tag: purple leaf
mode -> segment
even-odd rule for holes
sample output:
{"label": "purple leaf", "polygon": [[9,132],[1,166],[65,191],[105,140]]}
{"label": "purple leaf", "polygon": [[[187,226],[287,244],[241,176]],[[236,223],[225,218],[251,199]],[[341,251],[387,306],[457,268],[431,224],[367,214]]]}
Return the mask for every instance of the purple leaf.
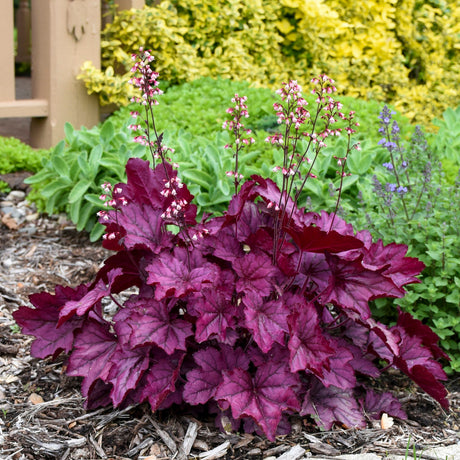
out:
{"label": "purple leaf", "polygon": [[304,252],[300,254],[301,260],[300,266],[298,263],[298,253],[293,257],[291,263],[298,270],[295,277],[294,284],[300,287],[301,292],[312,293],[319,293],[325,291],[330,284],[330,281],[332,276],[329,265],[324,254],[310,253]]}
{"label": "purple leaf", "polygon": [[243,293],[253,292],[263,297],[270,295],[272,287],[271,280],[278,270],[272,264],[270,257],[269,257],[263,253],[257,253],[251,252],[237,259],[232,262],[233,269],[239,277],[236,284],[237,292],[245,292]]}
{"label": "purple leaf", "polygon": [[326,388],[321,382],[312,377],[311,385],[305,396],[300,412],[302,416],[309,415],[313,417],[319,427],[326,430],[330,430],[334,423],[338,422],[344,425],[348,428],[364,428],[366,424],[364,417],[355,399],[349,390],[342,390],[333,386]]}
{"label": "purple leaf", "polygon": [[290,338],[288,343],[288,347],[290,351],[290,368],[292,372],[295,372],[307,369],[319,376],[323,376],[324,370],[328,369],[330,365],[329,358],[334,354],[334,350],[319,325],[319,319],[314,305],[298,297],[298,305],[295,311],[289,316],[288,321],[290,332]]}
{"label": "purple leaf", "polygon": [[395,284],[399,288],[410,283],[419,283],[420,281],[416,276],[420,274],[425,267],[424,263],[415,258],[405,257],[407,250],[407,245],[393,243],[384,246],[382,240],[378,240],[377,242],[372,244],[369,249],[364,251],[363,266],[376,270],[384,268],[382,274],[389,277]]}
{"label": "purple leaf", "polygon": [[450,360],[449,356],[438,346],[439,336],[431,330],[428,326],[424,325],[421,321],[414,318],[410,313],[404,312],[398,307],[399,316],[398,317],[397,325],[405,331],[409,336],[416,336],[420,338],[424,346],[428,348],[436,359],[442,358],[445,359]]}
{"label": "purple leaf", "polygon": [[176,382],[179,376],[181,367],[185,354],[181,352],[177,352],[172,355],[167,355],[160,349],[154,351],[154,356],[151,360],[148,371],[143,375],[141,385],[141,394],[138,398],[139,402],[148,398],[152,411],[156,411],[160,407],[167,397],[175,391],[176,387]]}
{"label": "purple leaf", "polygon": [[119,277],[123,276],[123,272],[122,268],[114,268],[107,273],[108,281],[107,285],[101,278],[94,287],[90,290],[79,300],[68,300],[60,310],[59,317],[58,326],[60,326],[64,323],[71,317],[74,315],[83,316],[86,312],[92,308],[104,297],[109,295],[112,291],[112,285],[116,280]]}
{"label": "purple leaf", "polygon": [[84,397],[88,396],[95,381],[99,379],[106,382],[111,365],[109,361],[117,346],[117,341],[115,336],[109,332],[109,324],[92,321],[87,321],[84,328],[77,335],[75,339],[74,348],[70,357],[67,369],[68,375],[85,377],[82,384],[82,393]]}
{"label": "purple leaf", "polygon": [[327,259],[332,273],[332,281],[329,288],[321,294],[321,301],[323,304],[331,302],[343,308],[352,310],[356,312],[364,319],[370,318],[371,314],[368,303],[369,301],[379,297],[403,297],[404,291],[400,289],[389,279],[378,272],[367,269],[358,261],[345,261],[333,255],[327,255]]}
{"label": "purple leaf", "polygon": [[192,405],[203,404],[215,396],[217,390],[223,379],[223,371],[237,368],[241,370],[247,370],[249,366],[249,360],[240,348],[234,349],[225,345],[219,350],[210,347],[197,351],[194,355],[194,360],[199,367],[191,370],[186,374],[187,381],[184,387],[183,397],[185,401]]}
{"label": "purple leaf", "polygon": [[88,285],[81,285],[74,289],[68,287],[56,286],[54,295],[46,292],[33,294],[29,297],[30,301],[36,308],[31,308],[22,306],[13,313],[14,319],[21,328],[23,333],[35,336],[35,339],[31,347],[31,355],[38,358],[44,358],[51,356],[54,358],[62,352],[68,353],[73,347],[75,333],[83,324],[84,318],[76,317],[62,325],[58,327],[59,312],[63,305],[67,302],[82,298],[87,293]]}
{"label": "purple leaf", "polygon": [[124,207],[121,211],[115,212],[113,211],[108,214],[107,224],[112,224],[107,230],[107,234],[115,234],[119,233],[118,239],[118,243],[128,250],[139,249],[147,249],[157,254],[164,248],[172,247],[172,234],[165,229],[164,221],[161,217],[162,212],[161,209],[154,209],[150,205],[142,204]]}
{"label": "purple leaf", "polygon": [[313,226],[299,228],[292,224],[284,229],[291,236],[294,242],[301,251],[312,252],[322,252],[326,251],[330,253],[335,253],[360,248],[363,246],[362,242],[353,236],[343,235],[333,230],[326,232],[317,227]]}
{"label": "purple leaf", "polygon": [[233,305],[231,296],[227,295],[219,290],[203,289],[203,297],[198,299],[194,304],[194,315],[198,317],[195,326],[196,326],[195,337],[198,343],[203,342],[211,338],[217,338],[224,343],[227,338],[227,330],[234,328],[236,324],[236,320],[239,316],[237,308]]}
{"label": "purple leaf", "polygon": [[118,345],[110,359],[111,366],[109,371],[107,381],[113,385],[110,396],[115,407],[120,405],[128,392],[136,387],[143,374],[149,366],[149,357],[150,347],[146,346],[137,348],[132,350]]}
{"label": "purple leaf", "polygon": [[295,375],[290,372],[286,365],[268,362],[258,368],[254,377],[247,371],[237,368],[230,371],[224,371],[224,379],[217,392],[216,399],[227,401],[230,405],[233,417],[238,418],[245,416],[252,417],[257,424],[262,428],[268,439],[273,441],[284,410],[299,410],[299,404],[293,388],[299,384]]}
{"label": "purple leaf", "polygon": [[346,390],[355,388],[356,384],[356,378],[352,364],[353,355],[349,349],[339,344],[340,343],[336,339],[336,343],[332,342],[332,347],[334,350],[334,354],[329,357],[329,367],[323,369],[323,373],[322,377],[319,377],[323,384],[328,387],[331,386]]}
{"label": "purple leaf", "polygon": [[375,420],[379,420],[384,412],[385,413],[392,417],[396,417],[400,419],[407,419],[407,415],[402,408],[401,403],[391,393],[387,392],[379,394],[367,388],[364,403],[365,413]]}
{"label": "purple leaf", "polygon": [[148,284],[156,285],[155,296],[156,300],[160,300],[168,296],[183,297],[192,292],[198,292],[207,284],[213,283],[217,280],[219,272],[217,265],[205,261],[197,251],[191,254],[184,248],[176,248],[173,254],[163,253],[145,268],[148,273]]}
{"label": "purple leaf", "polygon": [[266,353],[271,349],[274,343],[284,344],[285,335],[288,331],[287,318],[289,314],[289,310],[283,302],[282,299],[267,301],[253,292],[249,292],[243,297],[243,302],[246,307],[244,311],[246,322],[246,326],[253,334],[255,341],[263,352]]}
{"label": "purple leaf", "polygon": [[173,299],[169,302],[165,300],[159,301],[149,298],[135,297],[126,302],[126,307],[120,315],[116,314],[114,318],[115,324],[115,330],[126,337],[129,333],[129,347],[132,348],[150,344],[154,344],[161,348],[170,355],[177,350],[187,350],[185,343],[187,337],[193,335],[191,324],[184,320],[179,318],[177,314],[170,311],[171,309],[170,303],[175,304],[178,299]]}
{"label": "purple leaf", "polygon": [[[443,385],[438,380],[447,380],[447,377],[440,364],[434,360],[431,351],[422,345],[422,339],[418,337],[406,335],[403,329],[399,329],[401,334],[400,351],[400,355],[394,358],[393,364],[406,374],[426,392],[440,403],[443,408],[447,409],[449,405],[447,398],[447,391]],[[392,329],[398,329],[397,325]]]}

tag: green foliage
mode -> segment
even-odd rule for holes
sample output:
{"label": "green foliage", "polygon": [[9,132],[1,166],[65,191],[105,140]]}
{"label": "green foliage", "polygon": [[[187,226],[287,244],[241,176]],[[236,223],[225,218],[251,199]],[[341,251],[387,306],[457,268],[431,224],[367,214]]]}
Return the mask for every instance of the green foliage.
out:
{"label": "green foliage", "polygon": [[[43,162],[49,155],[49,151],[41,149],[34,149],[17,139],[12,137],[0,137],[0,174],[4,174],[22,171],[37,172],[41,167]],[[5,182],[0,181],[0,191],[8,191],[9,189]]]}
{"label": "green foliage", "polygon": [[460,8],[456,1],[384,0],[351,3],[347,0],[316,1],[290,0],[247,1],[237,0],[230,2],[210,0],[165,0],[142,10],[121,12],[102,34],[102,72],[87,62],[80,75],[90,92],[98,93],[102,103],[126,104],[132,88],[128,85],[131,53],[136,53],[141,45],[152,50],[157,60],[156,68],[162,77],[175,84],[193,80],[202,76],[215,76],[250,81],[255,85],[272,87],[295,76],[302,85],[320,73],[326,73],[346,88],[345,95],[390,103],[413,120],[429,123],[434,115],[439,116],[448,105],[457,105],[460,100],[458,85],[460,42],[459,26]]}
{"label": "green foliage", "polygon": [[36,172],[41,168],[43,159],[50,155],[47,150],[39,149],[34,149],[21,141],[13,137],[0,137],[0,156],[1,160],[0,165],[0,174],[10,173],[20,171],[25,171]]}
{"label": "green foliage", "polygon": [[460,204],[460,176],[452,185],[447,181],[438,154],[442,151],[443,135],[432,137],[433,150],[428,144],[421,130],[417,129],[409,142],[400,142],[390,131],[391,127],[387,126],[386,142],[394,142],[398,147],[390,146],[391,154],[384,167],[381,163],[376,166],[374,177],[368,175],[367,184],[361,183],[362,199],[358,210],[347,215],[348,220],[357,228],[368,227],[375,237],[382,238],[385,244],[391,241],[408,244],[409,250],[408,255],[419,258],[427,265],[421,276],[421,283],[407,286],[407,296],[393,301],[379,299],[375,300],[374,311],[378,318],[391,320],[390,310],[395,303],[430,326],[441,338],[440,344],[452,359],[447,371],[460,371],[460,215],[458,211]]}
{"label": "green foliage", "polygon": [[455,182],[460,164],[460,106],[455,110],[448,108],[443,114],[443,120],[436,119],[432,122],[440,129],[434,137],[434,142],[432,142],[432,147],[442,162],[447,181],[451,184]]}
{"label": "green foliage", "polygon": [[50,157],[37,174],[26,179],[26,183],[31,184],[33,192],[29,195],[29,199],[36,202],[39,210],[51,214],[61,212],[66,212],[79,231],[84,230],[90,232],[90,237],[92,241],[99,239],[105,228],[97,222],[97,211],[103,209],[103,203],[99,198],[101,191],[101,185],[106,182],[115,183],[125,180],[125,166],[129,157],[136,157],[145,158],[146,152],[144,147],[133,143],[131,139],[131,131],[127,129],[127,124],[120,126],[114,123],[109,119],[100,125],[91,129],[83,128],[77,132],[68,122],[65,126],[65,141],[61,141],[52,151]]}

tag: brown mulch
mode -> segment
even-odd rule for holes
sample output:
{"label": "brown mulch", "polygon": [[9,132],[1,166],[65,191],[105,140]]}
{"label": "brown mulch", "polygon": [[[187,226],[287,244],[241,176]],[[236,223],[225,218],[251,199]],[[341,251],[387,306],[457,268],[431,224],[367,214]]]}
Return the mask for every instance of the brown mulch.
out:
{"label": "brown mulch", "polygon": [[[55,284],[74,285],[91,280],[108,253],[98,244],[91,244],[84,234],[78,233],[65,219],[55,220],[41,217],[38,221],[24,224],[17,231],[0,224],[0,458],[16,460],[35,459],[143,459],[150,460],[173,459],[250,459],[293,460],[310,457],[333,458],[340,454],[359,454],[368,453],[404,455],[409,442],[424,450],[430,447],[454,444],[460,442],[460,376],[453,377],[447,383],[451,408],[449,412],[443,411],[440,406],[403,376],[393,371],[378,383],[380,389],[393,391],[399,396],[409,417],[408,421],[396,420],[394,426],[384,431],[378,423],[363,430],[336,429],[330,432],[319,432],[308,419],[292,418],[293,434],[277,438],[276,442],[270,442],[262,437],[240,433],[221,433],[214,426],[212,418],[204,414],[178,413],[171,410],[153,414],[145,404],[121,410],[108,407],[86,413],[79,390],[80,379],[67,377],[65,373],[65,357],[55,361],[34,359],[28,354],[32,338],[21,334],[10,314],[21,305],[28,304],[27,295],[44,290],[53,291]],[[420,453],[420,458],[434,458]]]}

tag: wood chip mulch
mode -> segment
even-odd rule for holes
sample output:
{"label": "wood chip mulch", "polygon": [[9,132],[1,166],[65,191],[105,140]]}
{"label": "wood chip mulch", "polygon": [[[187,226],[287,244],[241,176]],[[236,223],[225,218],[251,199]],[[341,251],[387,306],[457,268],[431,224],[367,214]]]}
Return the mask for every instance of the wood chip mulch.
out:
{"label": "wood chip mulch", "polygon": [[460,376],[453,376],[447,383],[451,408],[448,413],[401,374],[391,373],[377,384],[381,390],[391,390],[399,396],[409,417],[408,421],[396,420],[390,429],[382,429],[378,423],[363,430],[336,429],[329,432],[321,432],[308,419],[292,418],[292,434],[270,442],[262,437],[240,433],[221,433],[214,426],[213,419],[205,414],[178,413],[171,410],[152,414],[147,404],[119,410],[108,407],[86,413],[79,390],[80,379],[66,377],[64,356],[56,361],[35,359],[28,355],[32,338],[21,334],[11,315],[20,305],[28,305],[28,294],[44,290],[53,291],[56,283],[73,286],[91,280],[108,254],[99,244],[93,244],[65,221],[41,217],[14,231],[0,224],[0,458],[9,460],[50,459],[106,459],[183,460],[190,459],[211,460],[216,459],[293,460],[309,458],[331,459],[341,454],[362,454],[367,453],[404,455],[408,444],[415,445],[419,453],[418,458],[433,459],[422,452],[430,447],[460,443]]}

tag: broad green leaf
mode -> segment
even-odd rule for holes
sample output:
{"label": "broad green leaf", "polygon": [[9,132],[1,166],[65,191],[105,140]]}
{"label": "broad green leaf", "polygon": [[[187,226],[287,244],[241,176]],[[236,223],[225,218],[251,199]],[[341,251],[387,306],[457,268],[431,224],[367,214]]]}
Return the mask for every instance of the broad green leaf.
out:
{"label": "broad green leaf", "polygon": [[47,180],[48,179],[55,177],[55,176],[51,171],[44,169],[42,169],[37,173],[31,176],[27,177],[24,181],[24,183],[29,184],[33,184],[43,182]]}
{"label": "broad green leaf", "polygon": [[86,202],[82,207],[80,211],[80,213],[77,225],[77,231],[81,231],[85,228],[88,221],[90,217],[96,213],[97,211],[96,207],[90,202]]}
{"label": "broad green leaf", "polygon": [[86,192],[93,182],[87,179],[82,179],[78,182],[77,182],[71,191],[68,198],[69,203],[73,203],[80,199]]}
{"label": "broad green leaf", "polygon": [[66,197],[63,190],[61,189],[49,197],[49,198],[46,202],[45,209],[46,213],[50,215],[57,211],[57,212],[62,211],[66,203]]}
{"label": "broad green leaf", "polygon": [[106,121],[105,121],[100,132],[100,136],[102,140],[105,144],[109,144],[115,134],[115,131],[112,122],[108,120]]}
{"label": "broad green leaf", "polygon": [[196,198],[196,202],[201,206],[208,206],[210,202],[209,194],[205,192],[201,193],[200,193],[194,198]]}
{"label": "broad green leaf", "polygon": [[54,155],[51,159],[53,167],[60,177],[69,177],[69,166],[64,159],[60,156]]}
{"label": "broad green leaf", "polygon": [[63,179],[59,179],[57,180],[52,182],[46,186],[41,190],[41,194],[46,198],[50,198],[59,191],[62,190],[66,189],[69,187],[69,183]]}
{"label": "broad green leaf", "polygon": [[195,169],[190,170],[185,170],[181,171],[181,175],[186,179],[199,184],[202,188],[209,191],[215,181],[212,176],[202,171]]}
{"label": "broad green leaf", "polygon": [[97,222],[92,229],[90,233],[90,241],[93,242],[97,241],[101,238],[105,231],[105,227],[99,223]]}
{"label": "broad green leaf", "polygon": [[82,200],[80,197],[80,199],[70,204],[68,214],[71,220],[74,224],[77,224],[79,219],[81,207]]}
{"label": "broad green leaf", "polygon": [[230,198],[231,193],[230,188],[229,181],[227,180],[223,180],[219,179],[217,182],[217,185],[219,189],[223,194],[224,196],[228,196]]}
{"label": "broad green leaf", "polygon": [[73,141],[74,137],[75,130],[72,125],[68,122],[66,122],[64,126],[64,131],[66,138],[66,139],[69,143]]}
{"label": "broad green leaf", "polygon": [[95,175],[96,175],[99,168],[99,163],[102,156],[103,150],[101,145],[97,145],[91,150],[89,158],[89,165],[92,170],[95,171]]}
{"label": "broad green leaf", "polygon": [[62,140],[56,146],[53,151],[53,155],[54,155],[58,156],[62,154],[65,148],[65,142],[66,141]]}
{"label": "broad green leaf", "polygon": [[94,179],[95,175],[91,169],[88,162],[88,156],[86,152],[82,152],[78,157],[78,164],[84,177],[88,178],[89,179]]}
{"label": "broad green leaf", "polygon": [[85,194],[84,196],[85,200],[91,203],[99,209],[101,209],[102,208],[104,204],[102,200],[98,197],[101,195],[91,194]]}
{"label": "broad green leaf", "polygon": [[346,164],[350,172],[353,174],[363,175],[367,173],[373,161],[373,156],[369,152],[359,151],[354,150],[349,156],[347,160]]}

